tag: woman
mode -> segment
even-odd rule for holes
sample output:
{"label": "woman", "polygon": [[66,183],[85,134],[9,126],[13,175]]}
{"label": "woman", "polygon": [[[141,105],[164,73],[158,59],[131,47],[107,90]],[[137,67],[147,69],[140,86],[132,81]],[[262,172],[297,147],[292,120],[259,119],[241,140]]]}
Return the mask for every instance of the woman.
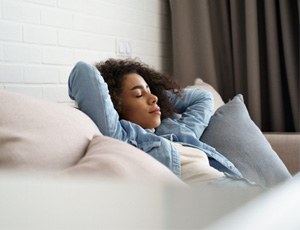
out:
{"label": "woman", "polygon": [[124,60],[110,59],[95,66],[89,65],[83,62],[78,62],[73,69],[69,78],[69,96],[76,101],[80,110],[87,114],[95,123],[103,134],[126,142],[144,151],[162,163],[183,180],[188,183],[208,183],[225,184],[234,182],[247,187],[251,183],[244,179],[238,169],[227,159],[212,147],[200,141],[200,137],[207,125],[212,114],[213,98],[210,92],[199,89],[182,89],[170,78],[137,61],[128,59]]}

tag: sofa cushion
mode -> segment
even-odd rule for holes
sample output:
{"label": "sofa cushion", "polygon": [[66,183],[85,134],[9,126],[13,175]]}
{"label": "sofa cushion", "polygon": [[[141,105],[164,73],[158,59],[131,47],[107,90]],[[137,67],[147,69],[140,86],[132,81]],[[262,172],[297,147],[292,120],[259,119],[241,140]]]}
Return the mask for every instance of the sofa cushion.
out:
{"label": "sofa cushion", "polygon": [[90,178],[101,178],[99,179],[109,178],[134,182],[155,183],[159,183],[182,186],[185,187],[185,184],[165,166],[146,153],[124,142],[105,136],[95,136],[90,143],[86,152],[86,155],[75,165],[61,172],[60,175],[67,176],[87,176]]}
{"label": "sofa cushion", "polygon": [[224,105],[224,102],[219,93],[209,84],[205,82],[201,79],[200,78],[196,78],[194,83],[195,84],[187,87],[192,88],[199,88],[204,89],[211,92],[213,94],[214,100],[214,107],[213,112],[215,112],[220,106]]}
{"label": "sofa cushion", "polygon": [[286,167],[271,146],[260,130],[251,119],[244,103],[242,95],[237,95],[230,101],[219,108],[211,118],[208,126],[201,137],[201,141],[202,141],[214,147],[225,156],[232,161],[245,177],[261,185],[269,187],[290,178],[291,176]]}
{"label": "sofa cushion", "polygon": [[100,135],[98,129],[88,116],[73,107],[56,103],[45,101],[21,94],[11,92],[4,90],[0,90],[0,103],[1,107],[0,114],[0,168],[29,169],[35,170],[40,169],[47,170],[66,168],[76,163],[83,156],[90,141],[94,135]]}

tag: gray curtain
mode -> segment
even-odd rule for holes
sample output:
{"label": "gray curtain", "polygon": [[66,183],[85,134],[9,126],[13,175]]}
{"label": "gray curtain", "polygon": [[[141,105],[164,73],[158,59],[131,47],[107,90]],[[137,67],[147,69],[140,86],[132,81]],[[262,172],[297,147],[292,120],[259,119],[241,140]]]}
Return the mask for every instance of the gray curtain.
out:
{"label": "gray curtain", "polygon": [[264,131],[300,131],[299,126],[300,115],[299,110],[300,97],[299,88],[299,11],[297,0],[170,0],[171,14],[173,54],[173,77],[184,86],[191,84],[199,77],[213,86],[218,90],[226,102],[238,93],[243,94],[245,103],[254,122]]}

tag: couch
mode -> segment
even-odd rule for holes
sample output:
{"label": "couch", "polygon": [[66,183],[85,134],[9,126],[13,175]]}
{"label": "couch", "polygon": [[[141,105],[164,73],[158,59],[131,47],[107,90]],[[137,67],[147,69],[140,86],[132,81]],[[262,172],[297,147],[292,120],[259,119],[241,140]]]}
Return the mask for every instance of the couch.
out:
{"label": "couch", "polygon": [[[196,186],[192,189],[175,176],[171,171],[148,155],[128,144],[102,135],[90,118],[75,107],[46,101],[0,89],[0,187],[0,213],[3,218],[0,228],[63,229],[133,228],[149,228],[200,227],[207,226],[261,194],[236,191],[211,190]],[[289,176],[300,172],[299,133],[270,133],[262,134],[246,113],[240,125],[228,125],[231,117],[237,121],[231,113],[226,118],[226,109],[233,110],[243,104],[241,94],[228,103],[224,103],[219,94],[209,85],[198,79],[192,87],[205,88],[213,93],[215,100],[215,114],[203,136],[204,140],[233,159],[245,174],[267,187],[277,188],[289,182]],[[235,130],[224,129],[224,122],[231,129],[237,126],[239,133],[242,125],[247,123],[246,135],[234,134]],[[240,139],[237,144],[231,145],[230,138]],[[247,161],[247,165],[238,163],[242,159]],[[220,118],[222,129],[217,131]],[[251,147],[245,146],[250,140]],[[243,140],[245,135],[248,140]],[[242,106],[244,113],[246,108]],[[196,218],[201,214],[202,218]]]}

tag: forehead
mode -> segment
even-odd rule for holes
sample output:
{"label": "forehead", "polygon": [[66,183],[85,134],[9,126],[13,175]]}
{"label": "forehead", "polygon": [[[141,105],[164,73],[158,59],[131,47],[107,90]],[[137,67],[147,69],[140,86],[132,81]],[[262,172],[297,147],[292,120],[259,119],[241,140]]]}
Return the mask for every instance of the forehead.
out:
{"label": "forehead", "polygon": [[147,84],[143,78],[143,77],[136,73],[129,73],[131,74],[126,74],[123,79],[123,84],[122,82],[123,89],[129,89],[129,90],[136,86],[141,86],[146,87],[147,85]]}

